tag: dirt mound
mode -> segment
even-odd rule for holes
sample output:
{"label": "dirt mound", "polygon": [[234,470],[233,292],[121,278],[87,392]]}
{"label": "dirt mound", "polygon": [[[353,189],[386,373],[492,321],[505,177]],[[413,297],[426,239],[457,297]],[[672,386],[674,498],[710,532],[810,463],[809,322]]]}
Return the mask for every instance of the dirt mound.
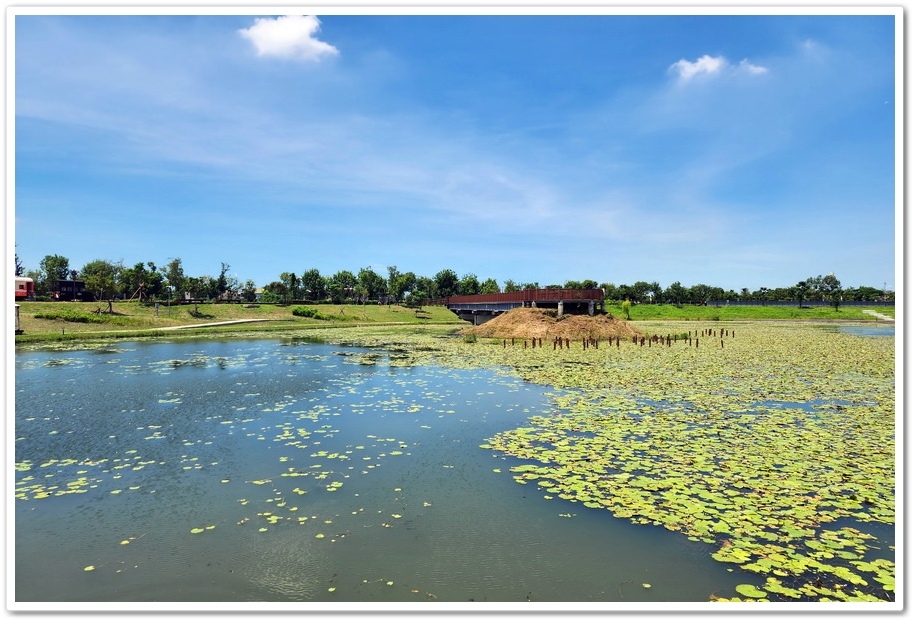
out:
{"label": "dirt mound", "polygon": [[616,318],[609,314],[599,314],[594,316],[580,315],[564,315],[558,318],[555,310],[540,308],[516,308],[500,315],[480,325],[462,330],[461,334],[495,338],[535,338],[550,339],[558,337],[578,340],[584,338],[599,339],[613,337],[631,338],[635,335],[642,336],[641,332],[626,322]]}

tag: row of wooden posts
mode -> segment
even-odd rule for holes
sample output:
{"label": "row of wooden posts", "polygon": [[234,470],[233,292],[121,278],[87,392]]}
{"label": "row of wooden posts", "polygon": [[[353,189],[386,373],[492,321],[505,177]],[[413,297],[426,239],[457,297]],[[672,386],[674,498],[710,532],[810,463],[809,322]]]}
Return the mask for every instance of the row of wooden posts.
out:
{"label": "row of wooden posts", "polygon": [[[650,337],[632,335],[632,341],[634,345],[651,347],[653,343],[666,345],[670,347],[673,343],[678,343],[679,335],[669,335],[664,336],[654,335]],[[716,329],[704,329],[701,334],[700,330],[695,330],[691,336],[689,331],[687,340],[681,339],[689,347],[699,347],[700,335],[707,337],[715,337]],[[571,342],[569,338],[553,337],[553,350],[571,348]],[[599,348],[600,340],[593,338],[581,338],[582,349]],[[543,348],[543,338],[530,338],[531,348]],[[620,347],[621,337],[607,337],[608,346]],[[724,329],[719,329],[720,347],[724,348],[724,338],[729,336],[729,332]],[[503,347],[516,346],[516,338],[503,339]],[[524,348],[529,348],[529,339],[525,338],[523,342]],[[732,329],[730,337],[735,338],[735,333]]]}

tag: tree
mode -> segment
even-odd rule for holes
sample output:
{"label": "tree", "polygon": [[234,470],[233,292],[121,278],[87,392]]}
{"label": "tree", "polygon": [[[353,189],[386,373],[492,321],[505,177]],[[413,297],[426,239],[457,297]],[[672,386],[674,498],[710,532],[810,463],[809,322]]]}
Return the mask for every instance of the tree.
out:
{"label": "tree", "polygon": [[[230,277],[227,277],[227,274],[230,269],[230,265],[221,261],[221,270],[219,276],[216,281],[216,294],[215,298],[220,298],[232,289],[230,286]],[[238,281],[233,278],[234,281]]]}
{"label": "tree", "polygon": [[15,256],[15,277],[23,276],[24,272],[24,267],[17,253]]}
{"label": "tree", "polygon": [[688,290],[688,300],[696,304],[701,304],[705,305],[712,298],[713,290],[711,287],[705,284],[698,284],[690,287]]}
{"label": "tree", "polygon": [[412,308],[421,309],[424,303],[429,301],[423,292],[415,289],[409,293],[405,301],[405,305]]}
{"label": "tree", "polygon": [[649,282],[643,281],[636,281],[631,287],[631,291],[630,295],[635,302],[641,303],[651,298],[650,296],[653,291],[653,286]]}
{"label": "tree", "polygon": [[376,300],[385,294],[387,286],[386,279],[369,267],[365,267],[360,270],[357,276],[358,287],[363,301],[370,300]]}
{"label": "tree", "polygon": [[610,282],[605,282],[599,285],[604,291],[604,295],[606,300],[616,301],[617,300],[621,300],[622,296],[619,296],[618,288],[614,284]]}
{"label": "tree", "polygon": [[822,288],[823,280],[823,276],[819,275],[816,277],[809,277],[806,281],[809,297],[819,300],[823,300]]}
{"label": "tree", "polygon": [[499,293],[500,289],[498,284],[495,279],[491,278],[487,278],[480,286],[480,294],[490,294]]}
{"label": "tree", "polygon": [[475,295],[480,293],[480,284],[476,275],[471,273],[468,273],[463,276],[458,283],[458,294],[463,295]]}
{"label": "tree", "polygon": [[803,306],[803,302],[808,299],[810,292],[810,286],[808,281],[804,280],[798,282],[794,288],[795,299],[797,300],[800,308]]}
{"label": "tree", "polygon": [[191,298],[196,299],[210,299],[215,297],[217,293],[217,279],[207,275],[197,277],[191,277],[186,279],[186,289]]}
{"label": "tree", "polygon": [[161,290],[162,277],[152,262],[147,263],[137,262],[132,268],[121,268],[118,274],[118,290],[124,296],[130,299],[136,296],[140,301],[158,295]]}
{"label": "tree", "polygon": [[417,277],[414,277],[410,285],[410,291],[412,296],[422,297],[422,299],[427,301],[433,297],[436,287],[434,280],[428,277],[421,276]]}
{"label": "tree", "polygon": [[36,283],[36,293],[47,294],[56,289],[58,280],[67,280],[70,272],[69,263],[69,259],[60,255],[47,255],[40,261],[40,278]]}
{"label": "tree", "polygon": [[[567,280],[562,287],[568,289],[591,289],[599,287],[597,281],[589,279],[580,281],[572,280]],[[552,286],[546,286],[549,288]]]}
{"label": "tree", "polygon": [[680,305],[687,300],[687,289],[683,287],[679,281],[674,281],[663,293],[662,298],[668,303],[676,305]]}
{"label": "tree", "polygon": [[399,291],[399,279],[401,274],[395,264],[387,267],[388,274],[387,285],[387,289],[386,293],[389,299],[389,303],[392,301],[398,302],[403,294],[403,291]]}
{"label": "tree", "polygon": [[520,290],[520,287],[513,280],[509,279],[504,281],[504,285],[503,290],[505,292],[516,292]]}
{"label": "tree", "polygon": [[246,302],[254,302],[257,298],[257,292],[256,286],[254,281],[250,279],[247,279],[240,289],[240,295],[242,299]]}
{"label": "tree", "polygon": [[448,269],[443,269],[436,274],[434,278],[436,285],[436,296],[441,297],[448,297],[458,293],[458,288],[459,280],[454,270]]}
{"label": "tree", "polygon": [[314,302],[321,301],[327,298],[328,294],[327,280],[322,276],[317,268],[312,268],[305,271],[302,276],[300,282],[305,298]]}
{"label": "tree", "polygon": [[[388,302],[401,302],[406,292],[415,290],[417,277],[413,272],[401,273],[396,266],[387,266],[388,274],[386,293],[388,297]],[[423,294],[428,297],[430,293],[424,292]]]}
{"label": "tree", "polygon": [[332,301],[336,304],[343,302],[352,298],[356,290],[357,282],[357,278],[351,271],[341,270],[334,274],[329,280],[329,288]]}
{"label": "tree", "polygon": [[286,299],[288,292],[287,286],[283,283],[279,281],[273,281],[263,287],[261,301],[265,303],[278,303],[282,302]]}
{"label": "tree", "polygon": [[845,292],[845,297],[848,300],[861,301],[876,302],[885,300],[884,295],[886,294],[881,290],[873,287],[865,286],[861,286],[857,288],[848,288]]}
{"label": "tree", "polygon": [[282,272],[279,276],[281,281],[286,287],[286,299],[287,301],[299,298],[300,281],[297,275],[292,272]]}
{"label": "tree", "polygon": [[428,298],[430,297],[431,289],[420,290],[418,287],[418,277],[414,272],[409,271],[400,276],[400,281],[399,290],[412,293],[416,291]]}
{"label": "tree", "polygon": [[838,310],[843,297],[843,291],[840,282],[832,272],[821,280],[821,291],[826,300],[831,301],[834,305],[835,310]]}
{"label": "tree", "polygon": [[117,290],[117,281],[120,267],[109,261],[100,259],[89,262],[80,270],[80,274],[87,290],[93,293],[97,300],[108,300],[108,313],[113,313],[113,298]]}
{"label": "tree", "polygon": [[183,299],[188,288],[188,279],[185,275],[183,268],[181,258],[174,258],[168,262],[166,266],[160,269],[166,281],[169,288],[169,299],[173,295]]}

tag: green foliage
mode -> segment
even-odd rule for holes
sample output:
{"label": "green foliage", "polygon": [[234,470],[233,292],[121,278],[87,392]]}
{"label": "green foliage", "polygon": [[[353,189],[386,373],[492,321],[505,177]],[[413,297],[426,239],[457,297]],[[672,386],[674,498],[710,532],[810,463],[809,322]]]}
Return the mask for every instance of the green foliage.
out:
{"label": "green foliage", "polygon": [[303,291],[303,297],[310,301],[320,301],[328,298],[328,289],[327,280],[322,276],[317,268],[310,268],[303,273],[300,280],[300,284]]}
{"label": "green foliage", "polygon": [[38,293],[45,294],[49,293],[55,286],[56,280],[65,280],[70,276],[69,259],[63,256],[57,255],[47,255],[40,261],[40,278],[35,280]]}
{"label": "green foliage", "polygon": [[309,318],[320,320],[331,320],[332,317],[320,312],[315,308],[304,306],[297,306],[292,309],[292,314],[298,317]]}
{"label": "green foliage", "polygon": [[436,289],[436,295],[440,297],[445,297],[457,294],[459,290],[459,279],[455,271],[450,269],[443,269],[436,274],[434,278]]}
{"label": "green foliage", "polygon": [[[592,508],[603,508],[638,525],[653,524],[717,547],[712,559],[763,575],[776,574],[787,584],[738,585],[735,593],[751,599],[779,600],[809,598],[831,601],[884,600],[895,585],[893,561],[872,551],[881,548],[877,537],[862,531],[862,525],[895,523],[894,436],[894,341],[829,334],[811,324],[747,323],[725,342],[701,339],[693,348],[643,348],[629,343],[610,357],[594,349],[576,355],[585,365],[567,367],[541,364],[557,357],[551,350],[492,349],[491,353],[524,363],[523,378],[567,389],[549,413],[531,418],[523,427],[488,438],[486,448],[515,458],[521,463],[511,468],[515,480]],[[673,323],[639,323],[645,332],[684,328]],[[618,389],[609,379],[627,379]],[[478,344],[478,360],[487,354]]]}
{"label": "green foliage", "polygon": [[35,318],[50,320],[60,320],[68,322],[83,323],[105,323],[107,320],[98,314],[89,314],[81,311],[65,308],[58,311],[48,311],[35,314]]}
{"label": "green foliage", "polygon": [[472,273],[467,273],[458,281],[458,294],[463,295],[475,295],[480,293],[480,284],[476,275]]}
{"label": "green foliage", "polygon": [[181,258],[174,258],[164,268],[160,269],[170,289],[170,294],[179,298],[181,298],[187,286],[188,279],[185,274],[183,268]]}
{"label": "green foliage", "polygon": [[495,279],[489,278],[481,283],[480,293],[485,294],[499,293],[500,289],[498,284]]}
{"label": "green foliage", "polygon": [[[861,307],[842,306],[838,308],[831,306],[819,306],[803,307],[784,305],[739,305],[723,306],[656,304],[635,304],[631,306],[632,315],[638,320],[715,320],[728,321],[757,319],[762,320],[778,320],[782,319],[801,320],[847,320],[860,321],[870,319],[863,312]],[[626,302],[616,303],[607,301],[606,310],[613,315],[622,318],[627,318]],[[894,307],[874,307],[881,313],[894,317]]]}
{"label": "green foliage", "polygon": [[80,275],[85,284],[86,290],[93,293],[99,299],[110,299],[117,291],[117,283],[120,267],[109,260],[98,259],[88,262],[80,271]]}

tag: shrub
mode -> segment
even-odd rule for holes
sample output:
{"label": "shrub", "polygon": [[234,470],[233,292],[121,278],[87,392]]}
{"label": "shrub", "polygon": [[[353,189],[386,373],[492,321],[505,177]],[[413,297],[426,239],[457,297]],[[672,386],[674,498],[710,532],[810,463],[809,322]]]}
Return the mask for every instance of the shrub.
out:
{"label": "shrub", "polygon": [[318,320],[330,320],[330,317],[313,308],[304,306],[297,306],[292,309],[292,314],[299,317],[310,318]]}
{"label": "shrub", "polygon": [[34,314],[36,318],[51,320],[62,320],[68,322],[93,323],[104,323],[108,321],[100,315],[96,314],[89,314],[74,310],[63,310],[59,311],[42,312]]}

